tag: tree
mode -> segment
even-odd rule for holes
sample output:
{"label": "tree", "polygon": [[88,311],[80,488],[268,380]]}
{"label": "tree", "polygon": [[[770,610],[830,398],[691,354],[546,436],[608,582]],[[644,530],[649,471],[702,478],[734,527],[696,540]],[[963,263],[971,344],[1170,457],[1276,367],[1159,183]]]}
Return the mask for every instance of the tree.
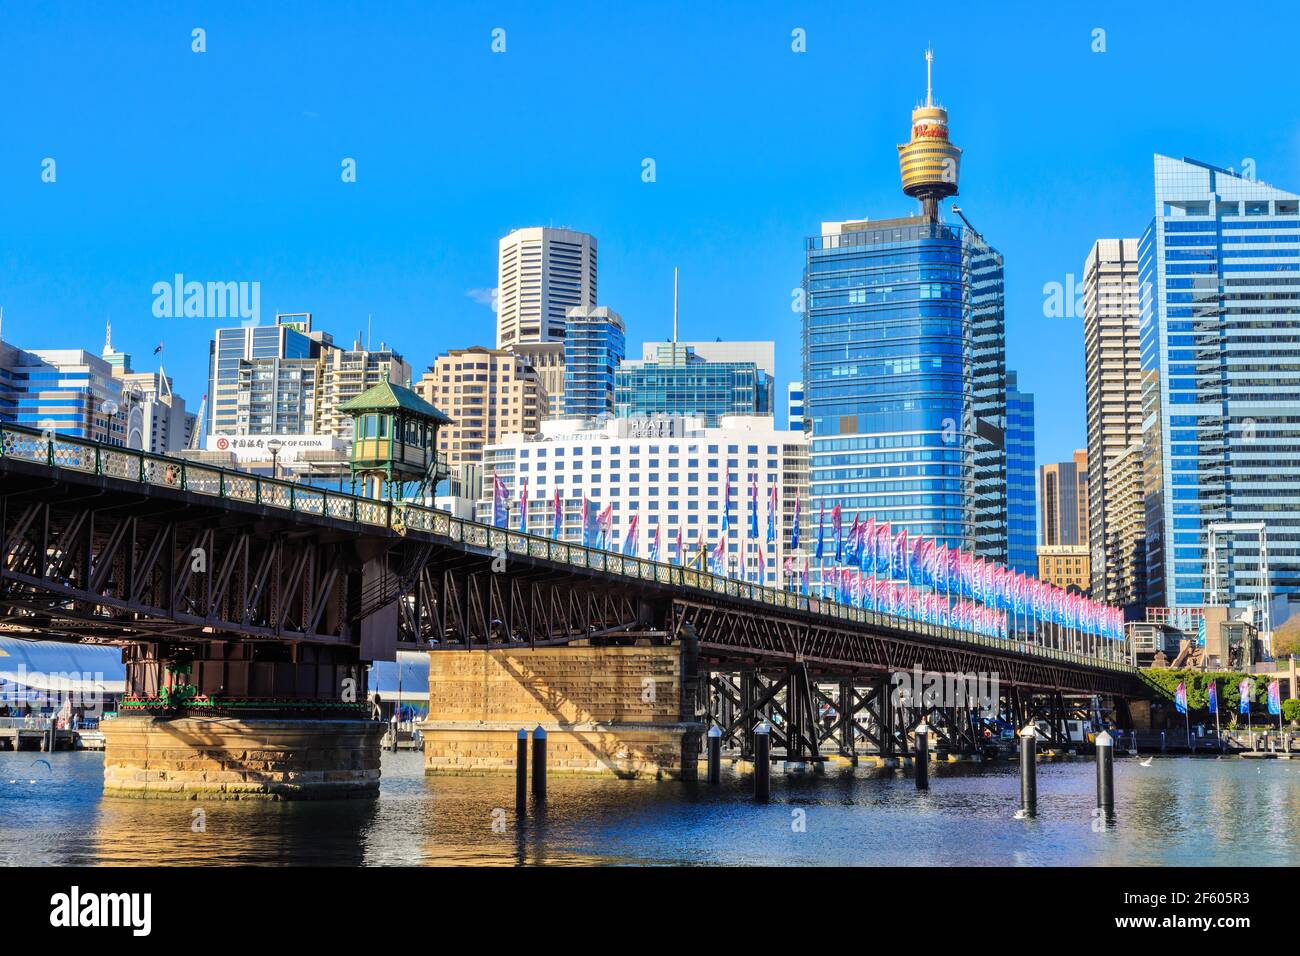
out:
{"label": "tree", "polygon": [[1275,658],[1282,659],[1294,654],[1300,655],[1300,614],[1294,614],[1280,626],[1273,631],[1272,644],[1272,650]]}

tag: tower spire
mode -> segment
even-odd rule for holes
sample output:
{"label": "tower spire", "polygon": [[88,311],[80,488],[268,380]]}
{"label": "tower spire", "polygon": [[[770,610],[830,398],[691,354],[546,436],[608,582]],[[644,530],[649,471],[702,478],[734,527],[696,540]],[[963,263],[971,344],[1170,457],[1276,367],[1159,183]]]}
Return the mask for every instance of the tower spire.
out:
{"label": "tower spire", "polygon": [[104,353],[108,354],[112,352],[111,337],[111,320],[106,320],[106,335],[104,349]]}
{"label": "tower spire", "polygon": [[926,107],[933,107],[932,94],[932,71],[933,53],[931,48],[927,47],[925,54],[925,58],[927,63],[927,88]]}

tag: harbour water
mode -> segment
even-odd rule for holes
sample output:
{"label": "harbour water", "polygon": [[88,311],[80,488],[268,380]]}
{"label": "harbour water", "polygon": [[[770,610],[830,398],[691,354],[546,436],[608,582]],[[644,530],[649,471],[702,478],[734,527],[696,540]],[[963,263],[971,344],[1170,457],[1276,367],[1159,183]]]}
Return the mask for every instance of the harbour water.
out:
{"label": "harbour water", "polygon": [[0,753],[0,864],[13,865],[451,865],[700,865],[1145,865],[1300,866],[1295,832],[1300,816],[1300,761],[1156,757],[1147,768],[1129,757],[1116,762],[1117,819],[1106,829],[1095,821],[1095,770],[1091,760],[1039,764],[1039,818],[1017,820],[1018,782],[1016,765],[946,765],[933,768],[929,792],[918,792],[909,776],[832,766],[823,775],[773,773],[771,804],[754,805],[749,774],[724,764],[723,785],[553,776],[546,810],[515,827],[513,777],[425,777],[420,753],[384,753],[382,793],[378,801],[323,803],[138,800],[101,796],[102,753]]}

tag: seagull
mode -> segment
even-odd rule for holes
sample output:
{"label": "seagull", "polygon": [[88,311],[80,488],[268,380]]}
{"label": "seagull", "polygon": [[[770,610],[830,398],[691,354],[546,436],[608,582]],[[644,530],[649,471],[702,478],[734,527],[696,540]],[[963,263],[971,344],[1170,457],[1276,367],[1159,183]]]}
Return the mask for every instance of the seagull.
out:
{"label": "seagull", "polygon": [[1152,765],[1153,757],[1154,756],[1150,756],[1144,760],[1139,762],[1139,765],[1143,767],[1149,767]]}

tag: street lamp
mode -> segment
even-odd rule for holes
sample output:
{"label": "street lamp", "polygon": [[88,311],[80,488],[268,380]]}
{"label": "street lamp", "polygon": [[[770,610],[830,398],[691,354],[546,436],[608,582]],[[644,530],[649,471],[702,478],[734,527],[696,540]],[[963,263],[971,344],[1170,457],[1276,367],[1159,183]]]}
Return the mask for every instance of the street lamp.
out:
{"label": "street lamp", "polygon": [[278,467],[278,456],[284,445],[276,439],[272,438],[266,445],[268,451],[271,453],[273,461],[273,478],[279,478]]}

